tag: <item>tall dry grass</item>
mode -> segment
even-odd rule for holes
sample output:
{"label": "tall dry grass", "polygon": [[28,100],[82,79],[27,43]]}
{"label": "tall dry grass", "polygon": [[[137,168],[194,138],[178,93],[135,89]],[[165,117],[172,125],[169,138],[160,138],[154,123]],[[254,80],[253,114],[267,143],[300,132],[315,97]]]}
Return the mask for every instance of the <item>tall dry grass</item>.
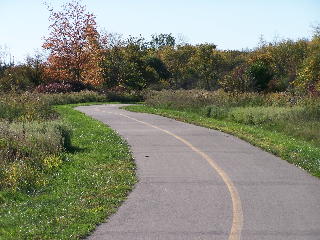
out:
{"label": "tall dry grass", "polygon": [[192,90],[179,90],[175,91],[169,90],[164,91],[151,91],[146,94],[146,104],[150,106],[179,110],[195,112],[205,117],[210,117],[226,121],[231,121],[243,124],[261,127],[274,131],[278,131],[290,136],[309,141],[320,147],[320,98],[312,98],[295,96],[288,93],[273,93],[269,94],[253,93],[228,93],[220,90],[216,91]]}

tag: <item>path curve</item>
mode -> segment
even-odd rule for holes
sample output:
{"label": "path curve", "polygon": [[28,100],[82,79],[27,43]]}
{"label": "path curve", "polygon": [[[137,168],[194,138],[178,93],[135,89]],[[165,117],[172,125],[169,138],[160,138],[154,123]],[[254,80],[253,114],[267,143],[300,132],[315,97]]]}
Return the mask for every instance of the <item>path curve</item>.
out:
{"label": "path curve", "polygon": [[191,239],[226,239],[230,240],[249,239],[283,239],[320,240],[320,181],[298,168],[237,138],[224,133],[154,115],[129,112],[119,109],[120,105],[98,105],[77,107],[77,109],[109,125],[127,140],[132,150],[137,166],[139,182],[124,204],[119,209],[106,223],[100,225],[97,229],[88,239],[112,239],[116,240],[133,239],[164,239],[168,240]]}

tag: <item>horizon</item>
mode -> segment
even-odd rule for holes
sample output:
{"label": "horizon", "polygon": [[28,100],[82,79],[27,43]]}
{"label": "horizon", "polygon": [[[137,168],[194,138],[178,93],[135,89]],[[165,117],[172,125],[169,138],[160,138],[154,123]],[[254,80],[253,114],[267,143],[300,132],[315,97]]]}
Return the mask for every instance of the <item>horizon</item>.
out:
{"label": "horizon", "polygon": [[[217,49],[224,50],[250,50],[256,48],[262,35],[266,43],[286,39],[296,40],[301,39],[311,39],[313,32],[312,26],[319,24],[320,16],[320,2],[315,0],[300,1],[296,0],[291,1],[285,0],[280,2],[273,0],[267,2],[250,0],[242,1],[230,0],[222,2],[205,0],[195,1],[190,0],[186,1],[179,0],[172,2],[165,0],[156,6],[145,0],[141,0],[134,2],[123,0],[118,2],[93,0],[83,0],[82,4],[86,6],[87,10],[95,15],[99,29],[104,29],[110,33],[118,33],[125,38],[129,36],[141,36],[148,40],[152,34],[170,33],[177,39],[182,36],[187,43],[194,45],[204,43],[211,43],[217,45]],[[42,0],[25,1],[21,0],[13,0],[0,3],[0,8],[3,12],[0,16],[0,21],[5,24],[0,29],[0,50],[6,47],[16,63],[24,62],[27,55],[34,55],[37,49],[41,51],[44,37],[48,35],[49,18],[49,12],[44,5]],[[58,10],[62,3],[69,2],[64,0],[58,0],[53,3],[54,10]]]}

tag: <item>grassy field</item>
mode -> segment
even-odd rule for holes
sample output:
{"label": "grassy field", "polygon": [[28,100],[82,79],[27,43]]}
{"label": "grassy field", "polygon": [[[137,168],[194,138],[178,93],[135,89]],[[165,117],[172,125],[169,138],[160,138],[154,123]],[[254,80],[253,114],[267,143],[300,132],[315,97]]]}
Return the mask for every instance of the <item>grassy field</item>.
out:
{"label": "grassy field", "polygon": [[313,100],[307,99],[292,99],[290,95],[278,94],[267,95],[257,94],[241,94],[233,96],[223,92],[210,92],[191,90],[193,91],[173,91],[153,92],[146,100],[146,105],[138,106],[129,106],[124,109],[133,111],[150,113],[164,116],[229,133],[247,141],[286,160],[291,163],[306,170],[315,176],[320,177],[320,103],[317,99]]}
{"label": "grassy field", "polygon": [[72,105],[63,105],[55,108],[61,117],[63,124],[67,125],[71,132],[71,145],[63,154],[62,162],[51,174],[46,177],[46,184],[33,188],[33,192],[12,188],[3,188],[0,192],[0,239],[78,239],[87,235],[94,229],[97,224],[102,222],[116,210],[126,197],[136,181],[135,166],[127,144],[113,131],[101,123],[73,109]]}

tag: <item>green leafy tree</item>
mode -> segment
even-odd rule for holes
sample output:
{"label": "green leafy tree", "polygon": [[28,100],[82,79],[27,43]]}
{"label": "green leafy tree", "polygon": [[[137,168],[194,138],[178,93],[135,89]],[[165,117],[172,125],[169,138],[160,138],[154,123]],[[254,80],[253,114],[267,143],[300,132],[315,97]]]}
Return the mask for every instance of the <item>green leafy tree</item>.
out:
{"label": "green leafy tree", "polygon": [[305,40],[294,41],[290,40],[283,40],[283,41],[272,43],[262,49],[258,50],[263,52],[269,56],[269,64],[273,73],[273,78],[270,82],[268,88],[269,91],[285,91],[289,87],[291,82],[295,80],[299,68],[303,61],[307,57],[308,51],[308,42]]}
{"label": "green leafy tree", "polygon": [[163,61],[167,68],[170,73],[170,77],[169,82],[170,87],[176,89],[189,89],[194,88],[196,84],[197,78],[195,71],[190,64],[190,60],[196,50],[194,46],[190,45],[184,45],[182,46],[178,46],[176,49],[172,47],[168,46],[159,50],[158,52],[159,58]]}
{"label": "green leafy tree", "polygon": [[160,58],[152,56],[148,56],[146,59],[146,65],[152,68],[156,71],[159,76],[160,79],[168,79],[171,75],[163,61]]}
{"label": "green leafy tree", "polygon": [[306,58],[301,67],[298,73],[298,77],[297,78],[293,83],[296,89],[302,93],[308,93],[315,96],[320,96],[320,52],[317,52]]}
{"label": "green leafy tree", "polygon": [[196,86],[201,89],[212,90],[217,88],[217,80],[221,77],[224,67],[225,63],[224,58],[221,52],[215,50],[216,46],[213,44],[203,44],[196,46],[195,54],[191,58],[191,64],[197,75],[197,82]]}
{"label": "green leafy tree", "polygon": [[34,87],[34,83],[30,80],[30,71],[33,71],[25,65],[19,65],[17,66],[11,66],[5,69],[0,80],[0,91],[7,92],[13,91],[16,92],[30,90]]}
{"label": "green leafy tree", "polygon": [[103,85],[107,88],[114,88],[119,86],[125,89],[132,90],[140,90],[166,79],[171,75],[162,61],[155,56],[151,55],[153,52],[148,51],[147,44],[143,38],[138,38],[130,37],[124,41],[120,40],[105,50],[103,63],[102,61],[103,75],[105,80]]}
{"label": "green leafy tree", "polygon": [[159,35],[154,34],[153,33],[152,38],[149,44],[151,48],[156,49],[157,49],[168,46],[173,47],[175,46],[176,42],[175,38],[173,37],[171,33],[169,34],[157,34]]}
{"label": "green leafy tree", "polygon": [[272,72],[268,64],[262,61],[258,61],[253,63],[248,67],[248,74],[252,82],[252,83],[254,90],[259,92],[267,90],[269,82],[270,82],[273,76]]}

